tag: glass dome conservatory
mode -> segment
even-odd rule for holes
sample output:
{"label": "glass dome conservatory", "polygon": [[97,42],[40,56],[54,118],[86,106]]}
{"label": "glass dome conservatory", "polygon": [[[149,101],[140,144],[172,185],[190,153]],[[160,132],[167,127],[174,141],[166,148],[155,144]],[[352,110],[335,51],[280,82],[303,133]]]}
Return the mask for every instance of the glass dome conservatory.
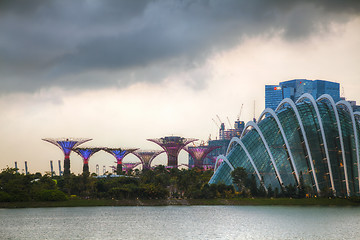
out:
{"label": "glass dome conservatory", "polygon": [[353,112],[349,102],[342,100],[336,103],[329,95],[323,95],[316,100],[309,94],[304,94],[295,103],[290,99],[284,99],[279,105],[275,111],[269,108],[264,110],[257,122],[248,122],[243,131],[240,138],[234,137],[229,144],[226,155],[219,156],[217,160],[214,174],[208,183],[224,183],[228,185],[232,184],[231,172],[237,167],[244,167],[248,173],[256,176],[257,182],[263,186],[265,190],[269,187],[281,189],[289,185],[306,188],[310,192],[316,194],[326,193],[337,196],[350,196],[359,195],[360,167],[359,160],[360,112]]}

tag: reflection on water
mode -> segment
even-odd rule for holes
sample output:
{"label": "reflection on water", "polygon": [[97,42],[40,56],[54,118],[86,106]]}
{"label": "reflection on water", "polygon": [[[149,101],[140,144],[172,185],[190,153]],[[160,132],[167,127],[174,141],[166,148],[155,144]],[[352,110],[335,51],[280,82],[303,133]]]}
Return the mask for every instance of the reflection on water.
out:
{"label": "reflection on water", "polygon": [[11,209],[0,209],[0,239],[148,239],[265,239],[360,239],[360,208],[352,207],[293,207],[271,206],[168,206],[166,207],[101,207],[55,208]]}

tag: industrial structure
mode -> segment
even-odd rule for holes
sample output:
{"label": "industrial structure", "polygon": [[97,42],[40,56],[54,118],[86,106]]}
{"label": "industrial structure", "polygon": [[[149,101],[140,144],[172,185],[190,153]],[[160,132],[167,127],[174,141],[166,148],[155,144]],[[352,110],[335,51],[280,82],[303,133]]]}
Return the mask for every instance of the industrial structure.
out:
{"label": "industrial structure", "polygon": [[155,139],[147,139],[147,140],[155,143],[162,147],[167,154],[168,158],[168,162],[167,166],[171,168],[177,168],[178,166],[178,156],[180,151],[188,144],[192,142],[197,141],[197,139],[189,138],[185,138],[177,136],[166,136],[166,137]]}
{"label": "industrial structure", "polygon": [[73,151],[80,155],[82,157],[83,161],[83,174],[89,175],[89,167],[88,163],[91,156],[95,153],[101,150],[103,148],[95,147],[86,147],[80,148],[82,147],[76,147],[78,148],[74,148]]}
{"label": "industrial structure", "polygon": [[[214,169],[215,165],[216,158],[221,155],[223,155],[226,153],[227,147],[233,137],[239,137],[244,129],[245,125],[244,121],[240,121],[241,113],[243,107],[243,103],[241,106],[240,114],[239,112],[237,119],[234,124],[234,128],[225,129],[225,124],[221,122],[220,118],[217,116],[218,119],[220,123],[220,125],[213,120],[219,130],[219,137],[214,140],[209,139],[208,143],[209,147],[213,147],[217,146],[218,148],[213,149],[212,151],[208,153],[204,159],[203,163],[203,167],[209,169]],[[194,164],[194,158],[189,153],[189,166],[195,165]]]}
{"label": "industrial structure", "polygon": [[137,150],[137,148],[133,149],[129,149],[113,148],[104,148],[103,150],[109,153],[115,157],[117,162],[116,161],[117,165],[116,170],[117,174],[121,174],[122,170],[122,161],[124,157],[130,153],[131,153]]}
{"label": "industrial structure", "polygon": [[147,151],[136,151],[132,153],[137,157],[138,157],[142,164],[142,171],[151,169],[151,164],[154,159],[159,155],[165,151],[162,150],[151,150]]}
{"label": "industrial structure", "polygon": [[196,167],[200,169],[204,169],[204,161],[208,154],[214,150],[222,147],[220,146],[215,146],[203,145],[199,145],[201,146],[196,146],[186,147],[183,149],[187,151],[193,160],[194,165],[189,165],[189,168]]}
{"label": "industrial structure", "polygon": [[256,123],[252,121],[247,123],[240,137],[234,137],[229,144],[226,155],[219,156],[216,165],[215,172],[209,183],[219,183],[232,184],[231,172],[237,167],[244,167],[248,173],[256,177],[258,185],[262,185],[266,190],[270,187],[281,190],[290,185],[296,186],[300,189],[304,189],[310,194],[328,196],[360,196],[360,160],[359,149],[360,135],[360,112],[353,112],[351,105],[346,100],[341,100],[336,103],[330,95],[324,94],[315,100],[311,94],[305,93],[295,102],[288,98],[282,100],[275,110],[268,108],[264,110]]}
{"label": "industrial structure", "polygon": [[50,160],[50,169],[51,177],[55,176],[54,175],[53,162],[54,161]]}
{"label": "industrial structure", "polygon": [[64,176],[66,175],[67,177],[70,173],[70,154],[72,150],[81,144],[88,141],[92,140],[93,139],[84,138],[86,139],[70,138],[61,138],[57,139],[51,138],[45,138],[41,140],[43,140],[53,144],[59,147],[63,152],[65,156],[64,161]]}

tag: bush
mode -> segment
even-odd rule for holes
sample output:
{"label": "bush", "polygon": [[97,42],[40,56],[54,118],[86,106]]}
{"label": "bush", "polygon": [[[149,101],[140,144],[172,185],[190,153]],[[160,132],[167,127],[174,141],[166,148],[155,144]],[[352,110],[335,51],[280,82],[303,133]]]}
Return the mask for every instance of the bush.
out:
{"label": "bush", "polygon": [[0,202],[9,202],[11,201],[11,197],[8,193],[1,191],[0,192]]}
{"label": "bush", "polygon": [[39,195],[39,200],[42,201],[63,201],[67,200],[66,194],[59,190],[42,190]]}

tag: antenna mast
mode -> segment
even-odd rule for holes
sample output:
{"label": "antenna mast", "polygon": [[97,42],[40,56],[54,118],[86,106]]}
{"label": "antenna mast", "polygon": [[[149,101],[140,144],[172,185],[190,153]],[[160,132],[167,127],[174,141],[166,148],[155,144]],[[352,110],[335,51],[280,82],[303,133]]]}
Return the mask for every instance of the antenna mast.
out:
{"label": "antenna mast", "polygon": [[256,101],[254,99],[254,110],[253,121],[256,122],[255,113],[256,109],[255,111],[255,105]]}

